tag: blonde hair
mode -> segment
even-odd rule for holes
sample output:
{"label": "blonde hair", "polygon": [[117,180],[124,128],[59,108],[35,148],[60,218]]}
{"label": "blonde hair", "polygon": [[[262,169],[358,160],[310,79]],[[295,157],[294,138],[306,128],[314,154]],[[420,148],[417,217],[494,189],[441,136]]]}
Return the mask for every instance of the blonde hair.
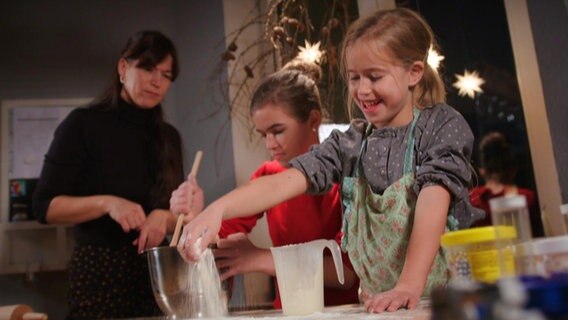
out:
{"label": "blonde hair", "polygon": [[[430,46],[436,47],[434,35],[430,27],[423,17],[409,9],[401,8],[379,11],[369,16],[358,19],[349,26],[343,41],[341,62],[344,79],[348,80],[346,64],[346,49],[359,40],[365,40],[373,44],[379,54],[387,54],[408,69],[415,61],[422,61],[424,65],[424,75],[414,89],[414,105],[420,108],[426,108],[445,101],[446,91],[440,75],[427,63],[428,53]],[[349,116],[352,116],[351,107],[353,103],[352,98],[348,95]]]}

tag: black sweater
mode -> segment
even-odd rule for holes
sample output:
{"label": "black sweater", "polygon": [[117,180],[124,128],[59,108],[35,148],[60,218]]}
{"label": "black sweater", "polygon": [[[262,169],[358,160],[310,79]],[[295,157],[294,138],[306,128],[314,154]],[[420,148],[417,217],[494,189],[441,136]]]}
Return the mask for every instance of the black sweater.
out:
{"label": "black sweater", "polygon": [[[88,107],[74,109],[56,130],[52,143],[45,157],[43,168],[33,199],[33,210],[39,221],[45,224],[48,206],[53,198],[60,195],[77,196],[104,195],[114,195],[141,204],[147,216],[155,207],[151,206],[149,193],[156,180],[160,148],[158,144],[158,131],[153,119],[158,108],[143,109],[132,106],[121,100],[118,107],[110,109]],[[126,234],[118,223],[111,219],[109,215],[104,215],[100,218],[75,225],[75,237],[77,245],[90,244],[116,246],[133,241],[138,235],[137,230]],[[173,126],[167,125],[168,130],[172,130],[179,142],[179,134]],[[162,205],[164,210],[168,205]]]}

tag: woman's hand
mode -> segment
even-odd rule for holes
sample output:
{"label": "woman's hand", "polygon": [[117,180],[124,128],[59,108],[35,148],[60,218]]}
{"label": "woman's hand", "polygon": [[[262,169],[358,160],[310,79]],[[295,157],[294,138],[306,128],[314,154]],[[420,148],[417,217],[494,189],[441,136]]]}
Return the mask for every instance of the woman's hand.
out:
{"label": "woman's hand", "polygon": [[134,202],[115,196],[109,196],[105,198],[105,212],[108,212],[109,216],[120,225],[125,233],[138,229],[145,223],[146,217],[142,206]]}
{"label": "woman's hand", "polygon": [[177,246],[178,250],[185,261],[198,261],[209,243],[215,242],[218,233],[220,229],[223,215],[223,210],[212,204],[190,221],[188,224],[184,225],[183,231]]}
{"label": "woman's hand", "polygon": [[193,219],[197,214],[203,210],[204,206],[204,194],[196,179],[190,174],[189,174],[186,181],[181,184],[177,189],[173,191],[170,200],[170,211],[176,215],[181,214],[187,215],[184,219],[186,223]]}
{"label": "woman's hand", "polygon": [[380,313],[384,311],[394,312],[401,308],[413,309],[418,305],[420,297],[421,290],[399,283],[392,289],[378,294],[372,295],[367,292],[362,293],[361,297],[368,312],[373,313]]}
{"label": "woman's hand", "polygon": [[146,249],[158,246],[162,243],[165,238],[167,231],[167,222],[171,215],[171,211],[160,209],[154,209],[148,216],[145,222],[140,229],[140,233],[138,238],[133,241],[133,245],[137,246],[138,252],[141,253]]}
{"label": "woman's hand", "polygon": [[270,250],[258,248],[251,243],[246,234],[242,233],[230,234],[226,239],[222,239],[217,242],[217,249],[212,250],[216,259],[217,268],[222,271],[219,278],[223,281],[235,275],[251,272],[258,271],[275,276],[275,267]]}

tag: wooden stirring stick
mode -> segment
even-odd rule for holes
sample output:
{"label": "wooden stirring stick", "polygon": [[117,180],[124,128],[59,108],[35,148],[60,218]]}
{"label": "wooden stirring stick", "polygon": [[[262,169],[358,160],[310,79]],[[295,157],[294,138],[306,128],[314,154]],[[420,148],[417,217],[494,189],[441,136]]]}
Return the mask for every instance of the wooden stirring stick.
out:
{"label": "wooden stirring stick", "polygon": [[[170,247],[174,247],[177,246],[179,240],[181,228],[182,227],[184,215],[181,213],[179,213],[177,219],[176,225],[174,231],[170,244]],[[200,150],[196,153],[190,174],[191,176],[196,177],[201,161],[203,154],[204,153]]]}

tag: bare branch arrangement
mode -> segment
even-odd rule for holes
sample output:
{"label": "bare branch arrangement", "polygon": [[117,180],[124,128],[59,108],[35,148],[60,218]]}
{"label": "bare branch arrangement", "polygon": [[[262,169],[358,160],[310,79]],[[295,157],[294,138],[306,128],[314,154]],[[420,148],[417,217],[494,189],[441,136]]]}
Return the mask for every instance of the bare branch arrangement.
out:
{"label": "bare branch arrangement", "polygon": [[[336,120],[334,108],[338,103],[344,104],[342,88],[339,76],[338,49],[346,28],[355,17],[350,16],[349,5],[353,5],[354,0],[272,0],[266,10],[247,20],[236,30],[227,36],[229,45],[221,56],[221,62],[230,66],[229,77],[225,82],[219,81],[220,88],[224,95],[222,104],[229,107],[232,117],[236,109],[236,104],[240,101],[248,102],[253,91],[261,77],[258,73],[265,74],[278,70],[281,66],[298,56],[303,51],[317,49],[322,53],[317,62],[322,67],[323,77],[319,85],[326,113],[326,120],[331,121]],[[263,28],[263,37],[241,48],[241,37],[250,28]],[[228,89],[231,85],[235,89],[233,97],[227,96]]]}

